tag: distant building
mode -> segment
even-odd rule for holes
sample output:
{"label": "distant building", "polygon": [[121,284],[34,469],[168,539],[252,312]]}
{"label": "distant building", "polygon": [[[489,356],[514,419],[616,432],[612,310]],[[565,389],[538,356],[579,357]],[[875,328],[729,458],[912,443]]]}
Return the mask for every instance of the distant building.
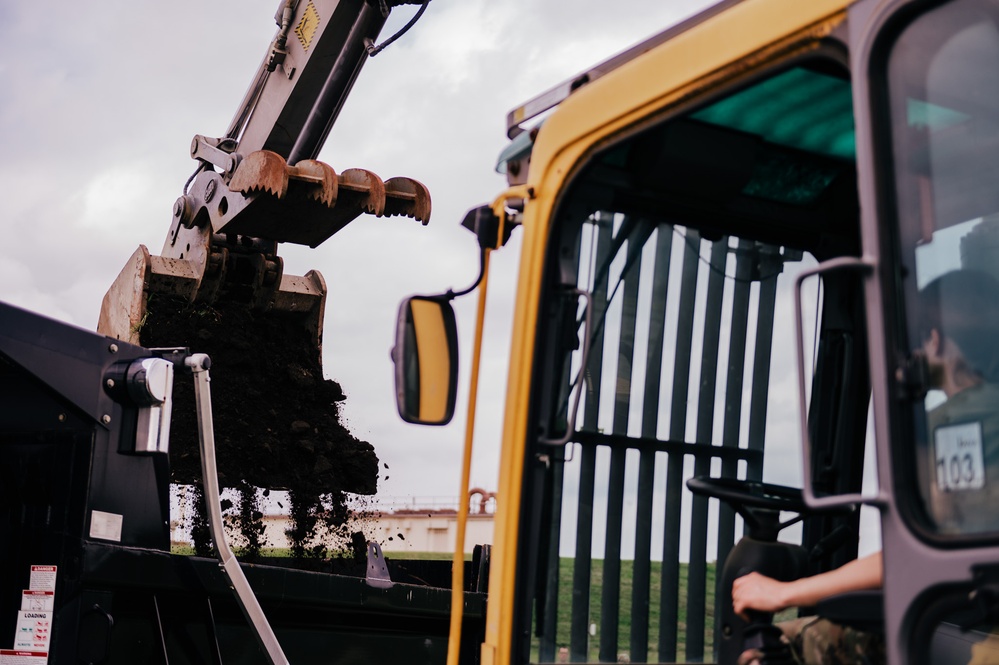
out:
{"label": "distant building", "polygon": [[[458,502],[457,498],[425,497],[413,497],[402,499],[385,499],[368,506],[357,520],[357,528],[364,533],[367,539],[377,542],[384,552],[424,552],[453,553],[457,530]],[[476,488],[469,492],[469,512],[466,524],[465,552],[471,554],[476,545],[493,544],[493,538],[496,497],[495,493]],[[284,513],[264,514],[264,540],[268,547],[287,548],[290,544],[286,532],[290,525],[289,517]],[[180,529],[175,529],[175,539],[181,540]]]}
{"label": "distant building", "polygon": [[[380,503],[377,510],[371,513],[370,521],[364,530],[369,539],[378,542],[384,552],[453,552],[457,532],[458,500],[421,499],[417,497],[403,500],[391,500]],[[470,555],[475,545],[492,544],[496,501],[495,493],[476,488],[469,491],[469,511],[466,527],[464,551]]]}

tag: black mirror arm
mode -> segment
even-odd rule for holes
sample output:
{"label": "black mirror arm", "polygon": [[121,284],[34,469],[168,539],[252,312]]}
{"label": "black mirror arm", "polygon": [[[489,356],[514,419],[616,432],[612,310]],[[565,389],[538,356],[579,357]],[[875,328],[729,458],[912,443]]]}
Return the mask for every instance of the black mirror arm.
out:
{"label": "black mirror arm", "polygon": [[480,252],[480,266],[479,273],[473,284],[466,289],[456,292],[449,288],[444,295],[444,296],[448,302],[458,297],[466,295],[478,287],[484,277],[486,266],[487,248],[482,248]]}

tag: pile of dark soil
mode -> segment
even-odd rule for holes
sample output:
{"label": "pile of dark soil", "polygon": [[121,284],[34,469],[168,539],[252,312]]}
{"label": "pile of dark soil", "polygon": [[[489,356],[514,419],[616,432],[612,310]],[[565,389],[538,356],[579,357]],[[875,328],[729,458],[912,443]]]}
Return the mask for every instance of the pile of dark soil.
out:
{"label": "pile of dark soil", "polygon": [[[182,347],[211,356],[211,394],[219,480],[222,487],[235,488],[250,502],[250,488],[289,490],[294,498],[292,540],[302,547],[321,525],[350,539],[344,492],[371,495],[377,490],[378,460],[371,444],[354,437],[340,420],[339,404],[345,397],[339,384],[324,378],[319,351],[299,320],[286,314],[256,312],[238,304],[203,305],[156,295],[150,298],[139,341],[145,347]],[[170,454],[173,483],[201,485],[200,457],[193,380],[180,375],[175,382]],[[260,521],[256,505],[242,505],[243,537],[252,543]]]}

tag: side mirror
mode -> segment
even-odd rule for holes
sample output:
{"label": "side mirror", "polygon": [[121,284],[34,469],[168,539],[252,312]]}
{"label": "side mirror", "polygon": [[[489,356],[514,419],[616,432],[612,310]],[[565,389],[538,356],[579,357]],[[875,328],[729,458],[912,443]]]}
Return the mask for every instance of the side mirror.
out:
{"label": "side mirror", "polygon": [[400,306],[397,319],[395,345],[392,351],[392,358],[395,365],[395,382],[398,412],[405,422],[429,425],[446,425],[453,417],[456,398],[458,359],[456,318],[448,298],[440,296],[413,296],[403,301]]}

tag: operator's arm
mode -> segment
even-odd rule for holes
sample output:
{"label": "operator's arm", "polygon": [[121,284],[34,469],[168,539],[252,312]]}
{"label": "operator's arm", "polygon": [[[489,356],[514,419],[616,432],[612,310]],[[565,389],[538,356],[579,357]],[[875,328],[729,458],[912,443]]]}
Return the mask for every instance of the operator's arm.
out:
{"label": "operator's arm", "polygon": [[825,598],[836,594],[859,590],[881,588],[883,573],[881,551],[854,560],[834,570],[788,582],[781,582],[755,572],[734,580],[732,589],[733,607],[737,614],[745,618],[744,611],[753,609],[766,612],[774,612],[793,606],[810,606]]}

